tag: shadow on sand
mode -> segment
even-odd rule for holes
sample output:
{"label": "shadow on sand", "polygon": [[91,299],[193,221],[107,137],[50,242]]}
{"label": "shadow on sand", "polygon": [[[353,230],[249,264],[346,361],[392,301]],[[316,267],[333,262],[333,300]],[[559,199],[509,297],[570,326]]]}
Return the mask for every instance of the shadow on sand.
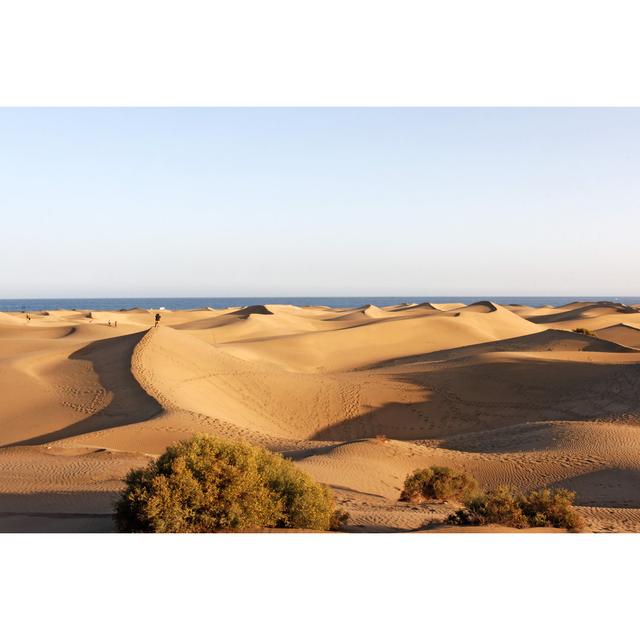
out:
{"label": "shadow on sand", "polygon": [[97,375],[101,386],[112,396],[108,405],[99,411],[64,428],[28,439],[11,443],[4,446],[37,445],[102,429],[111,428],[147,420],[161,413],[162,408],[139,384],[131,372],[131,360],[134,348],[147,331],[95,341],[68,356],[70,360],[81,360],[89,362]]}

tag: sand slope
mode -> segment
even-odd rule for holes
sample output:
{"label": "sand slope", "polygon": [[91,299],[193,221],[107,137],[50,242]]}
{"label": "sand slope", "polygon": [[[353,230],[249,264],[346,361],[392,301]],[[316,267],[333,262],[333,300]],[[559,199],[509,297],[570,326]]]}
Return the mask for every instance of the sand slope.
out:
{"label": "sand slope", "polygon": [[633,325],[629,323],[622,323],[603,328],[596,332],[598,337],[623,345],[640,350],[640,319],[637,325]]}
{"label": "sand slope", "polygon": [[[203,432],[257,443],[292,457],[300,467],[334,488],[339,503],[352,513],[351,531],[414,531],[444,519],[455,505],[405,505],[397,502],[404,477],[417,467],[440,463],[474,473],[485,487],[508,482],[526,490],[546,485],[570,487],[593,531],[640,530],[640,310],[615,303],[575,303],[558,308],[505,307],[484,300],[471,305],[417,304],[381,308],[369,305],[355,309],[266,305],[232,309],[162,310],[160,326],[154,329],[155,310],[131,309],[121,311],[61,310],[29,314],[0,312],[0,531],[111,531],[109,512],[123,475],[178,440]],[[595,332],[595,336],[574,333],[578,326]]]}

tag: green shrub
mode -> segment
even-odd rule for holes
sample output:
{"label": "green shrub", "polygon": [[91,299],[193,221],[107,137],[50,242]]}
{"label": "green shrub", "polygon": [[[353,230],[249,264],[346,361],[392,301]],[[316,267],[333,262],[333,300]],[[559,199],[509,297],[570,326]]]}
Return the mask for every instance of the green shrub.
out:
{"label": "green shrub", "polygon": [[573,330],[576,333],[587,336],[596,337],[597,337],[595,333],[590,330],[585,328],[580,327]]}
{"label": "green shrub", "polygon": [[281,456],[255,446],[199,435],[188,441],[169,447],[164,454],[144,468],[131,471],[125,479],[126,485],[116,505],[115,521],[121,532],[206,532],[260,528],[302,528],[327,531],[332,524],[333,498],[329,489],[318,483]]}
{"label": "green shrub", "polygon": [[464,507],[448,518],[447,523],[458,525],[475,525],[498,524],[516,528],[539,527],[554,527],[575,530],[583,527],[584,523],[580,515],[572,509],[572,504],[576,494],[564,489],[553,490],[544,489],[523,494],[519,493],[511,487],[501,486],[474,496],[465,501]]}
{"label": "green shrub", "polygon": [[477,482],[473,477],[462,472],[458,472],[447,467],[432,466],[430,467],[416,470],[405,479],[403,490],[400,497],[400,501],[421,502],[428,500],[445,500],[466,498],[474,493],[477,489]]}

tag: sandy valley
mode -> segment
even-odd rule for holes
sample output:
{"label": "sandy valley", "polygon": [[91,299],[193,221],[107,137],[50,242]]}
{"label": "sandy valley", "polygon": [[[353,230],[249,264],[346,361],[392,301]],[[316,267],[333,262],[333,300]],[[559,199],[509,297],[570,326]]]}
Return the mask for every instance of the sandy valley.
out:
{"label": "sandy valley", "polygon": [[349,309],[272,305],[227,309],[161,310],[160,326],[154,327],[155,310],[133,309],[119,311],[61,310],[0,314],[0,531],[113,531],[112,505],[128,469],[145,464],[169,445],[196,432],[243,439],[286,454],[311,475],[334,489],[338,503],[351,514],[348,531],[414,531],[451,513],[450,505],[412,505],[397,502],[404,477],[417,467],[440,464],[471,472],[485,488],[507,483],[524,490],[547,486],[575,490],[577,505],[592,531],[640,531],[640,307],[607,302],[536,308],[480,301],[474,304],[420,304]]}

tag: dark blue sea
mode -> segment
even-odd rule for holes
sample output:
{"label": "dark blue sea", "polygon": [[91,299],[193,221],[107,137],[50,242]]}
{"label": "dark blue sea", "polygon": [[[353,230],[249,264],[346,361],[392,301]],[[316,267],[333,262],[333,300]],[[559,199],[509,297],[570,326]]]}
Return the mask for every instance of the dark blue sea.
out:
{"label": "dark blue sea", "polygon": [[559,306],[577,301],[601,301],[605,300],[627,304],[640,304],[640,296],[632,297],[599,296],[595,297],[576,296],[572,297],[542,296],[531,297],[523,296],[489,296],[463,296],[385,296],[351,297],[198,297],[184,298],[166,297],[144,298],[71,298],[29,299],[0,299],[0,311],[34,311],[48,309],[71,309],[116,310],[138,307],[152,309],[163,307],[170,309],[191,309],[203,307],[222,308],[263,304],[290,304],[300,306],[320,305],[334,307],[357,307],[367,304],[386,306],[408,303],[432,302],[436,303],[459,302],[467,304],[481,300],[490,300],[502,305],[517,304],[532,306],[542,306],[546,305]]}

